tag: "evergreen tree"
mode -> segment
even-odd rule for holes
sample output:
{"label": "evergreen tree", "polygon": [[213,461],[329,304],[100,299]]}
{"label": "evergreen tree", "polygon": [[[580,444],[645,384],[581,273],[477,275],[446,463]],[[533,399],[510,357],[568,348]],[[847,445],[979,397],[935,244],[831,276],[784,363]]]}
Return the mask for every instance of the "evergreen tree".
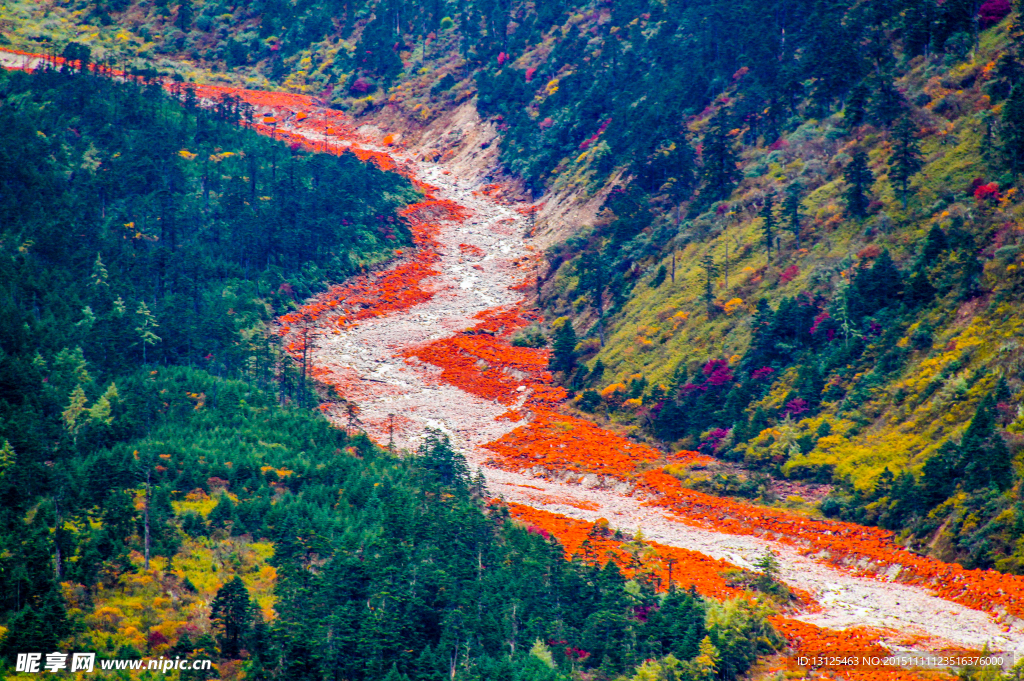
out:
{"label": "evergreen tree", "polygon": [[889,77],[880,77],[872,97],[872,109],[873,119],[882,126],[887,127],[899,118],[905,107],[904,97],[895,87]]}
{"label": "evergreen tree", "polygon": [[1002,149],[1009,168],[1014,173],[1020,173],[1024,167],[1024,83],[1017,83],[1012,89],[1009,97],[1003,105],[1001,135],[1003,144]]}
{"label": "evergreen tree", "polygon": [[724,109],[720,109],[710,120],[702,142],[702,167],[701,176],[703,184],[701,199],[703,203],[708,204],[727,198],[735,185],[737,178],[736,160],[737,156],[731,134],[729,113]]}
{"label": "evergreen tree", "polygon": [[458,489],[465,489],[469,483],[470,477],[469,468],[463,455],[458,452],[452,447],[449,437],[441,431],[428,429],[423,442],[418,449],[417,465],[424,473],[429,484]]}
{"label": "evergreen tree", "polygon": [[709,316],[713,314],[714,308],[714,278],[717,273],[717,268],[712,254],[709,252],[702,257],[702,267],[705,273],[704,284],[704,292],[702,296],[705,302]]}
{"label": "evergreen tree", "polygon": [[801,247],[802,216],[801,211],[802,198],[800,185],[796,182],[792,182],[788,187],[786,193],[783,206],[784,215],[787,221],[787,227],[793,234],[795,238],[795,245],[798,251]]}
{"label": "evergreen tree", "polygon": [[230,499],[226,493],[220,492],[217,503],[207,516],[207,520],[211,528],[216,529],[227,529],[232,528],[238,524],[238,519],[234,502]]}
{"label": "evergreen tree", "polygon": [[907,205],[908,185],[910,178],[922,168],[922,160],[917,137],[918,131],[917,127],[911,119],[905,116],[898,121],[893,130],[892,139],[892,152],[889,163],[890,171],[890,178],[898,184],[901,195],[902,206],[905,211]]}
{"label": "evergreen tree", "polygon": [[860,269],[855,279],[848,301],[851,314],[856,318],[872,315],[879,310],[898,306],[902,293],[902,276],[892,259],[888,249],[884,249],[875,260],[871,267]]}
{"label": "evergreen tree", "polygon": [[576,366],[577,357],[576,346],[578,341],[571,320],[565,316],[554,321],[555,332],[553,336],[552,351],[549,361],[549,368],[553,371],[561,371],[567,378]]}
{"label": "evergreen tree", "polygon": [[237,659],[247,644],[253,621],[255,610],[247,589],[239,576],[235,575],[233,579],[222,586],[211,603],[211,613],[210,617],[213,628],[218,633],[217,640],[222,656],[229,659]]}
{"label": "evergreen tree", "polygon": [[865,217],[870,201],[869,194],[874,178],[869,166],[867,153],[862,148],[857,148],[853,153],[851,159],[844,170],[844,179],[847,185],[845,197],[850,214],[855,217]]}
{"label": "evergreen tree", "polygon": [[187,32],[191,29],[194,13],[193,0],[181,0],[178,7],[176,23],[181,31]]}
{"label": "evergreen tree", "polygon": [[143,351],[143,363],[146,364],[146,351],[149,346],[153,346],[163,340],[152,331],[159,326],[155,318],[144,301],[141,300],[135,314],[139,317],[139,324],[136,328]]}
{"label": "evergreen tree", "polygon": [[862,81],[852,88],[846,102],[844,110],[844,123],[849,131],[859,126],[864,122],[869,92],[867,85]]}
{"label": "evergreen tree", "polygon": [[1012,459],[1008,446],[996,427],[996,402],[994,394],[989,394],[981,401],[960,445],[965,487],[969,490],[975,490],[991,487],[1000,490],[1004,490],[1013,484],[1013,472]]}
{"label": "evergreen tree", "polygon": [[771,250],[775,236],[777,219],[774,210],[774,192],[768,192],[765,196],[763,205],[759,213],[762,222],[761,229],[765,242],[768,261],[770,264],[771,258]]}

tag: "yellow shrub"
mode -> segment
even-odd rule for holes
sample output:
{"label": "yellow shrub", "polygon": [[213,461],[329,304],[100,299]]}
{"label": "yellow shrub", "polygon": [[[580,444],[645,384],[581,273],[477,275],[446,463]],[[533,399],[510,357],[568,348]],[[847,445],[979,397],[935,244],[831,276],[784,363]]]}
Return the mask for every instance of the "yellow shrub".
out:
{"label": "yellow shrub", "polygon": [[739,310],[743,308],[745,302],[739,297],[731,299],[724,304],[724,310],[726,314],[730,316]]}

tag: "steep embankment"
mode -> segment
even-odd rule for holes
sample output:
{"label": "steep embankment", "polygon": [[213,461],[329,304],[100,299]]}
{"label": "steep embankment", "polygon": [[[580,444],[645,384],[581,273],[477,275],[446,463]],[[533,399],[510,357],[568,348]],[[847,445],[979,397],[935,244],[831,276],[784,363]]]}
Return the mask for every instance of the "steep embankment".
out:
{"label": "steep embankment", "polygon": [[[413,448],[424,427],[445,431],[487,477],[490,492],[535,509],[560,513],[590,522],[605,517],[613,527],[644,532],[647,538],[742,566],[753,564],[767,547],[779,552],[786,583],[810,593],[815,603],[794,617],[799,621],[831,628],[878,627],[871,637],[896,641],[914,634],[917,646],[934,648],[949,645],[1024,650],[1024,633],[1015,617],[998,613],[1021,613],[1019,578],[961,569],[905,552],[881,531],[741,505],[672,487],[672,479],[649,470],[665,461],[660,453],[556,412],[560,389],[551,387],[543,351],[510,347],[507,337],[528,322],[528,314],[514,311],[533,269],[531,244],[523,237],[530,225],[517,209],[494,197],[498,189],[467,182],[441,164],[413,160],[401,151],[369,137],[371,130],[354,131],[335,113],[333,122],[300,113],[301,101],[282,102],[251,95],[261,107],[273,106],[277,122],[315,149],[350,149],[418,179],[429,192],[427,200],[407,212],[421,247],[416,258],[337,289],[284,320],[293,351],[300,352],[301,328],[315,328],[318,335],[312,355],[317,375],[347,401],[323,406],[342,427],[363,427],[380,443]],[[682,565],[683,581],[706,570],[694,560]]]}

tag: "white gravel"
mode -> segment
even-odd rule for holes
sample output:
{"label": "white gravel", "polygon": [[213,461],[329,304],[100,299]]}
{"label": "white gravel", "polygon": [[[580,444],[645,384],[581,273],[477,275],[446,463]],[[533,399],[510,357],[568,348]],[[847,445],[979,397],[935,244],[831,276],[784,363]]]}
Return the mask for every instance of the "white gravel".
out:
{"label": "white gravel", "polygon": [[[438,380],[438,368],[401,357],[405,350],[476,325],[475,314],[495,306],[515,305],[523,296],[508,288],[526,273],[510,263],[530,254],[522,237],[527,223],[513,210],[473,191],[480,188],[461,181],[440,165],[415,161],[389,148],[395,157],[411,164],[420,179],[437,187],[437,196],[469,208],[473,215],[462,224],[445,223],[439,236],[442,273],[427,282],[434,299],[409,310],[363,321],[336,335],[327,335],[313,359],[350,386],[346,395],[360,406],[362,419],[370,435],[379,442],[388,442],[388,414],[401,416],[393,437],[398,448],[415,450],[426,427],[439,428],[448,434],[474,467],[483,469],[490,492],[511,501],[589,521],[604,517],[614,526],[630,531],[641,529],[648,540],[692,550],[748,568],[770,547],[778,553],[784,582],[811,593],[821,604],[822,611],[797,614],[796,619],[834,629],[862,626],[887,628],[903,634],[927,637],[916,647],[935,649],[951,644],[977,650],[987,643],[991,650],[1024,652],[1024,630],[1018,621],[999,622],[991,615],[940,598],[921,588],[853,575],[841,569],[799,554],[793,547],[754,537],[721,533],[673,520],[670,514],[619,486],[620,491],[578,485],[487,467],[488,451],[481,448],[521,424],[494,420],[509,407],[471,395]],[[599,510],[589,511],[563,504],[536,501],[542,495],[569,497],[595,504]],[[460,242],[479,247],[485,256],[473,257],[459,251]],[[344,426],[344,414],[333,415]]]}

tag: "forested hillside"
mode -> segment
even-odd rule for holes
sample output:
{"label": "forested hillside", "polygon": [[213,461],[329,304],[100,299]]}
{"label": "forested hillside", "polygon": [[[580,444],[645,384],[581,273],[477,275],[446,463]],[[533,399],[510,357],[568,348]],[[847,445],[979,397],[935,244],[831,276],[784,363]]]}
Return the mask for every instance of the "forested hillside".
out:
{"label": "forested hillside", "polygon": [[[1023,251],[1020,173],[1024,166],[1024,18],[1007,0],[961,1],[618,2],[205,0],[6,2],[3,40],[20,49],[82,57],[135,74],[136,83],[119,84],[78,70],[2,77],[2,205],[0,433],[4,524],[5,649],[71,636],[77,616],[96,626],[90,645],[160,652],[198,647],[245,660],[252,675],[310,679],[344,667],[347,678],[430,679],[460,671],[464,678],[552,678],[582,669],[608,679],[672,650],[698,679],[703,636],[720,652],[732,648],[703,624],[707,603],[690,595],[654,596],[653,586],[574,561],[483,504],[480,486],[447,468],[458,458],[436,437],[416,462],[399,462],[297,410],[315,402],[304,368],[280,352],[263,325],[324,285],[384,259],[412,238],[396,211],[416,195],[406,181],[357,162],[257,138],[233,124],[253,113],[230,97],[210,111],[198,107],[186,85],[190,79],[296,90],[369,123],[385,120],[413,137],[465,104],[496,126],[508,188],[537,203],[536,238],[547,245],[535,294],[547,321],[517,337],[516,344],[551,347],[551,368],[573,398],[563,409],[668,451],[697,450],[718,462],[664,467],[689,488],[891,529],[911,549],[970,567],[1024,573],[1024,508],[1019,456],[1024,444]],[[181,600],[174,617],[231,582],[182,565],[206,551],[245,583],[272,624],[250,616],[243,645],[218,620],[159,631],[112,594],[144,562],[148,535],[154,583],[133,583],[129,595],[163,584]],[[592,201],[601,209],[583,223],[547,219],[552,205]],[[646,614],[657,598],[694,625],[671,633]],[[726,679],[772,646],[770,637],[739,653]],[[145,81],[159,72],[179,82],[177,103]],[[744,612],[731,635],[762,626],[759,615]],[[83,587],[60,598],[60,581]],[[499,598],[489,586],[517,585]]]}
{"label": "forested hillside", "polygon": [[965,565],[1019,571],[1018,541],[1024,516],[1017,508],[1020,382],[1018,177],[1024,128],[1021,41],[1017,15],[1006,0],[837,4],[813,1],[744,4],[708,2],[527,3],[267,2],[228,3],[196,0],[182,3],[56,3],[46,11],[14,2],[16,44],[59,47],[74,22],[110,63],[131,65],[136,58],[180,57],[220,78],[279,85],[321,96],[324,102],[363,116],[402,114],[412,130],[466,100],[499,125],[503,165],[534,195],[578,201],[605,191],[604,209],[592,223],[571,225],[572,237],[550,248],[542,295],[549,320],[572,318],[555,347],[555,361],[582,410],[667,447],[697,449],[736,463],[710,475],[677,471],[691,486],[773,502],[768,474],[834,485],[820,511],[905,532],[909,543]]}
{"label": "forested hillside", "polygon": [[[417,454],[404,460],[328,424],[313,407],[319,399],[303,365],[283,352],[266,323],[326,284],[383,259],[411,239],[397,209],[419,196],[406,179],[345,155],[307,154],[300,147],[262,138],[237,124],[252,113],[231,97],[201,109],[188,87],[169,97],[158,82],[121,82],[88,71],[87,50],[71,45],[80,62],[26,73],[0,71],[3,283],[0,322],[0,654],[6,666],[23,651],[90,650],[102,657],[178,656],[212,658],[223,678],[308,679],[563,679],[579,669],[612,679],[658,657],[684,678],[738,678],[761,655],[781,647],[762,603],[708,601],[690,589],[657,593],[654,576],[591,556],[569,562],[547,532],[512,522],[503,506],[486,506],[486,491],[442,434],[430,434]],[[190,671],[179,678],[207,678]]]}

